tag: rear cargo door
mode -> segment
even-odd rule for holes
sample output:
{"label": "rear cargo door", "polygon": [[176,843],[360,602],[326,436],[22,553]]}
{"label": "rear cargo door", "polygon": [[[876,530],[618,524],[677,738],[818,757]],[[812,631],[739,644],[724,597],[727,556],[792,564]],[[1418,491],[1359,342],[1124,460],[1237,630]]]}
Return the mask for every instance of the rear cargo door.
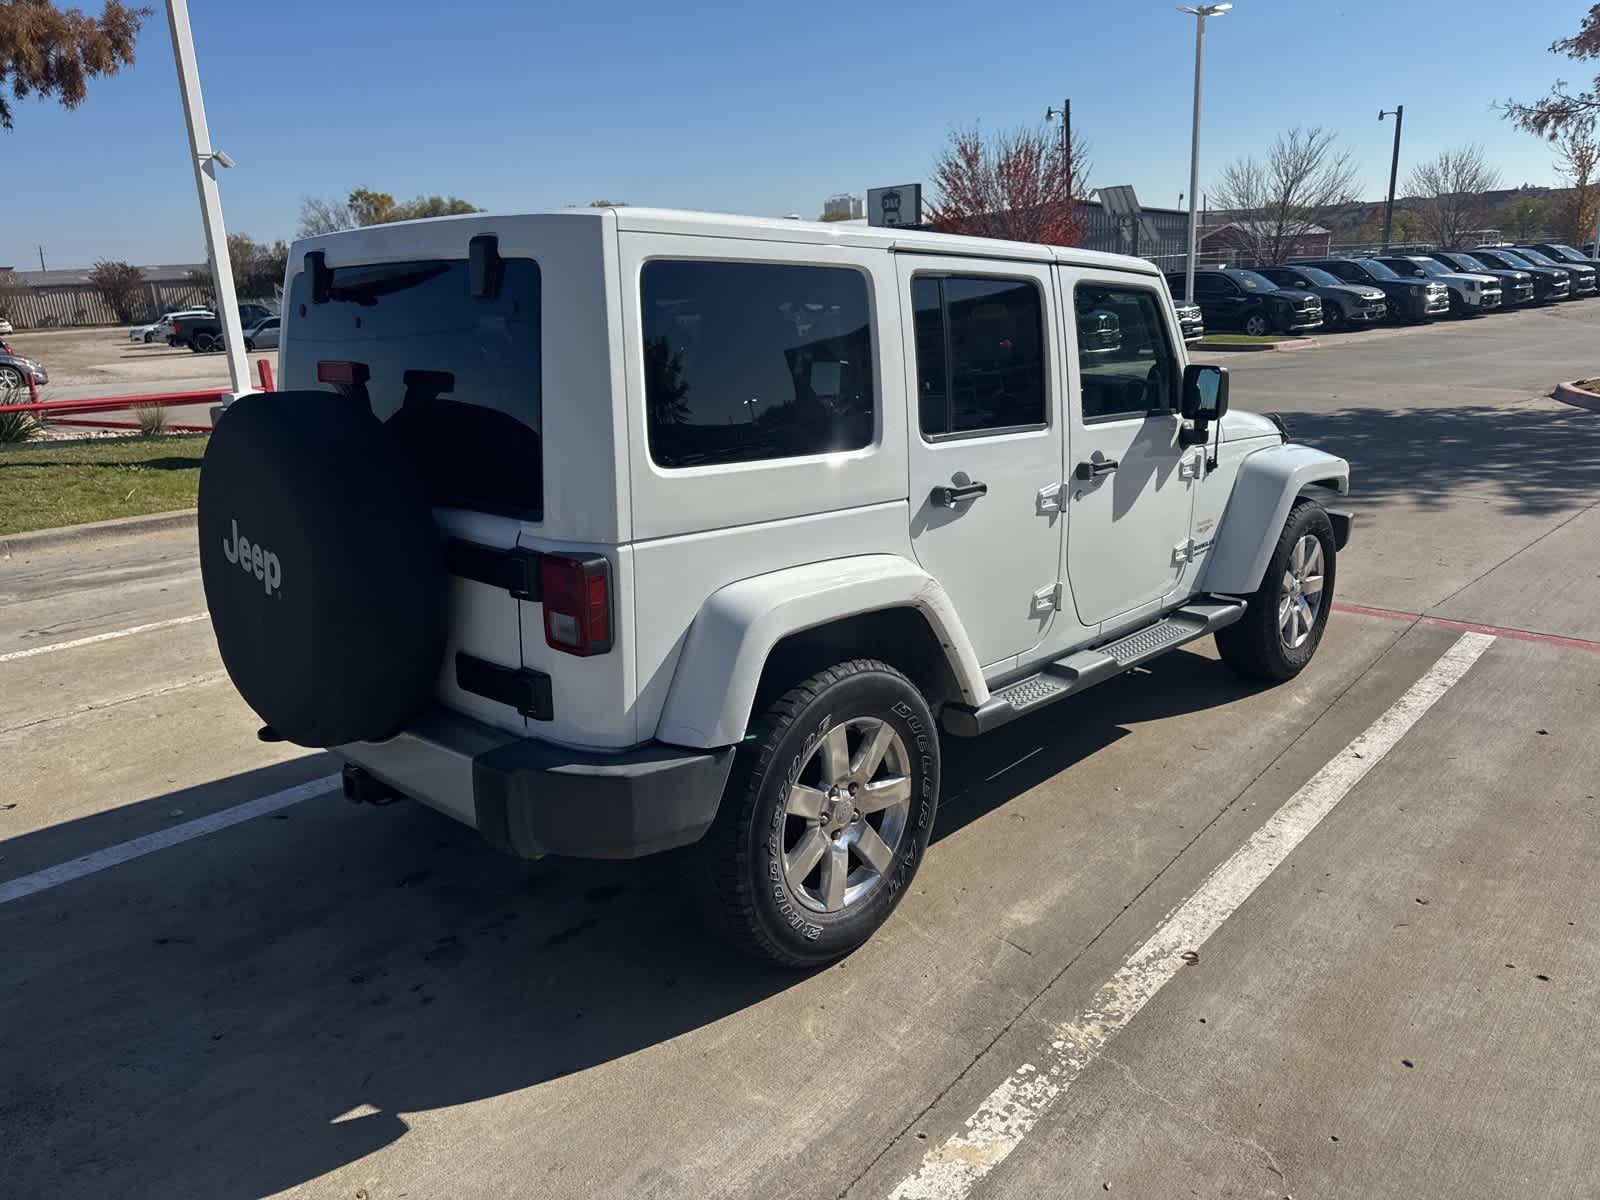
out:
{"label": "rear cargo door", "polygon": [[473,259],[423,256],[407,261],[328,267],[313,253],[291,283],[287,342],[281,369],[285,389],[325,390],[364,399],[411,463],[435,512],[451,573],[448,640],[436,694],[442,704],[507,730],[526,731],[530,707],[540,702],[537,676],[523,669],[522,630],[543,620],[526,584],[537,558],[518,545],[524,527],[543,518],[540,268],[532,258],[498,255],[498,246],[473,246]]}

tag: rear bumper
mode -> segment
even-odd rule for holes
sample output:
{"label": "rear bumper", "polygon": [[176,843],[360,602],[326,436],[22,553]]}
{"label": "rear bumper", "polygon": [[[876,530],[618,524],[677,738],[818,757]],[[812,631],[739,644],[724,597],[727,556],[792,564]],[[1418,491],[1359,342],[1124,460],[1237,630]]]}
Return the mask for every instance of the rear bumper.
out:
{"label": "rear bumper", "polygon": [[691,750],[655,743],[618,753],[578,751],[533,738],[521,738],[443,710],[432,710],[396,737],[381,743],[353,743],[335,748],[335,754],[382,784],[475,827],[490,845],[519,857],[536,858],[546,854],[613,859],[633,858],[692,843],[702,837],[715,817],[735,749]]}

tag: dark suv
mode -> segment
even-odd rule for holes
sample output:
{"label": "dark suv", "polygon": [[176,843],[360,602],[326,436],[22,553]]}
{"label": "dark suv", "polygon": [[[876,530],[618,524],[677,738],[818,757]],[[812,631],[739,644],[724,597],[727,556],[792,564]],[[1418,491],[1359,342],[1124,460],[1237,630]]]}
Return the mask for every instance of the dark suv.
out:
{"label": "dark suv", "polygon": [[1509,269],[1491,265],[1468,253],[1455,251],[1434,251],[1426,251],[1428,256],[1457,272],[1489,275],[1500,279],[1502,291],[1502,307],[1531,303],[1535,297],[1535,285],[1533,276],[1526,269]]}
{"label": "dark suv", "polygon": [[1531,248],[1539,251],[1561,265],[1573,264],[1600,267],[1600,261],[1567,244],[1559,243],[1531,243]]}
{"label": "dark suv", "polygon": [[1568,271],[1570,283],[1569,298],[1596,293],[1596,269],[1593,265],[1575,263],[1559,260],[1548,255],[1535,248],[1518,246],[1505,249],[1510,253],[1537,266]]}
{"label": "dark suv", "polygon": [[[1238,330],[1252,336],[1261,336],[1274,332],[1295,333],[1311,331],[1321,327],[1323,318],[1321,301],[1312,292],[1279,288],[1273,281],[1254,271],[1239,269],[1209,269],[1195,271],[1193,303],[1201,309],[1206,328]],[[1181,294],[1184,284],[1183,274],[1168,275],[1168,282],[1175,296]]]}
{"label": "dark suv", "polygon": [[1382,290],[1386,295],[1390,319],[1400,321],[1425,321],[1449,311],[1449,290],[1444,284],[1425,279],[1405,279],[1382,263],[1370,258],[1340,258],[1305,262],[1294,265],[1319,267],[1347,283],[1366,285]]}
{"label": "dark suv", "polygon": [[1569,273],[1562,269],[1534,264],[1515,255],[1502,248],[1477,247],[1469,251],[1471,256],[1490,268],[1517,270],[1531,274],[1534,285],[1534,298],[1538,303],[1569,299],[1571,285]]}
{"label": "dark suv", "polygon": [[1387,296],[1377,287],[1344,282],[1321,268],[1303,265],[1283,265],[1258,268],[1257,273],[1263,275],[1281,288],[1309,291],[1321,299],[1324,324],[1328,328],[1379,323],[1387,317]]}

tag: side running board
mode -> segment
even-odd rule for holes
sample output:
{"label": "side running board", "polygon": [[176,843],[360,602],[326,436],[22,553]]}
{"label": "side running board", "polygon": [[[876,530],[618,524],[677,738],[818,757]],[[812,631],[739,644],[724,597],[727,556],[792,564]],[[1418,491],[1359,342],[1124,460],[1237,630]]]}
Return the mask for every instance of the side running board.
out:
{"label": "side running board", "polygon": [[1241,600],[1219,600],[1187,605],[1134,632],[1095,648],[1077,651],[1047,665],[1042,671],[999,688],[981,706],[947,705],[943,711],[943,726],[954,736],[977,736],[1088,688],[1173,649],[1235,623],[1244,615],[1246,604]]}

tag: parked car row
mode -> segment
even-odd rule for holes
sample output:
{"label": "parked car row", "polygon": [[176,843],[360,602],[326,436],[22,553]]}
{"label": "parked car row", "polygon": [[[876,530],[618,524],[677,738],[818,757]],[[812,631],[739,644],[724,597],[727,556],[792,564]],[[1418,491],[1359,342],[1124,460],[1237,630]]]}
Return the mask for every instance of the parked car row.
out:
{"label": "parked car row", "polygon": [[[1555,243],[1529,246],[1499,246],[1300,261],[1252,269],[1228,268],[1196,270],[1193,301],[1207,327],[1260,336],[1357,327],[1385,322],[1416,323],[1447,315],[1465,317],[1509,307],[1596,295],[1599,263],[1570,246]],[[1167,277],[1174,296],[1183,296],[1184,274],[1174,272]]]}

